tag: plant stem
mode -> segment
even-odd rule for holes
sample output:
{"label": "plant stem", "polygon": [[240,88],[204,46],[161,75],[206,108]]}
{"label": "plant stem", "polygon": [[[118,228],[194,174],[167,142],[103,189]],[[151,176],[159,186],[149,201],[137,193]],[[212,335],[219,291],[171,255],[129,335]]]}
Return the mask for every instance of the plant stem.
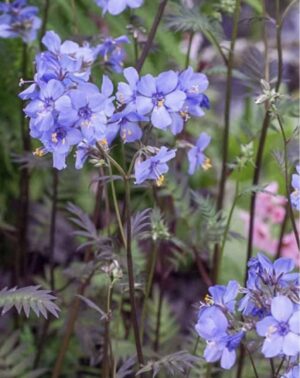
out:
{"label": "plant stem", "polygon": [[[67,351],[71,336],[72,336],[79,309],[81,301],[77,295],[70,306],[69,315],[65,332],[64,333],[60,349],[57,357],[55,363],[52,374],[52,378],[59,378],[62,370],[64,358]],[[89,284],[90,280],[94,273],[93,271],[90,276],[80,284],[77,293],[79,295],[84,295],[85,289]],[[88,262],[91,258],[92,251],[90,247],[85,250],[84,262]],[[96,221],[98,212],[98,206],[96,202],[95,204],[93,218],[94,223]],[[98,184],[96,199],[100,197],[97,193],[102,190],[102,185],[100,181]]]}
{"label": "plant stem", "polygon": [[57,213],[58,191],[58,170],[54,168],[53,167],[52,173],[53,179],[52,190],[53,188],[52,201],[51,219],[50,228],[49,253],[50,265],[50,286],[52,291],[56,290],[55,289],[55,282],[54,269],[55,261],[54,263],[55,243],[55,239],[56,223]]}
{"label": "plant stem", "polygon": [[273,378],[275,375],[275,369],[274,362],[273,358],[270,358],[270,363],[272,375]]}
{"label": "plant stem", "polygon": [[[253,179],[253,184],[254,186],[258,185],[262,162],[265,143],[267,134],[267,130],[270,122],[270,117],[269,110],[267,105],[261,133],[260,141],[257,154],[254,174]],[[280,17],[280,7],[279,0],[276,0],[276,37],[278,60],[277,67],[278,75],[276,84],[275,89],[277,93],[279,90],[282,78],[282,69],[283,65],[282,56],[281,30],[282,23]],[[253,236],[255,213],[256,192],[253,192],[251,196],[250,211],[250,219],[248,239],[247,254],[247,261],[251,258],[252,254]],[[247,270],[246,268],[245,281],[246,283]]]}
{"label": "plant stem", "polygon": [[254,361],[251,353],[248,349],[247,347],[246,350],[249,356],[251,364],[253,368],[254,373],[256,378],[260,378],[259,377]]}
{"label": "plant stem", "polygon": [[193,39],[195,33],[194,32],[190,32],[190,34],[188,40],[188,46],[186,56],[185,64],[185,68],[186,70],[189,66],[190,62],[190,56],[191,50]]}
{"label": "plant stem", "polygon": [[[233,20],[233,28],[227,67],[226,88],[225,100],[224,123],[223,143],[222,148],[222,165],[220,182],[219,187],[219,191],[217,201],[217,210],[221,211],[223,207],[224,196],[228,171],[227,172],[228,152],[229,142],[230,120],[231,103],[232,93],[232,75],[234,59],[234,53],[235,43],[237,38],[238,28],[238,24],[240,12],[240,8],[241,0],[236,0],[234,13]],[[213,274],[213,281],[216,282],[216,274],[219,268],[220,260],[220,246],[216,244],[213,259],[213,265],[214,269]]]}
{"label": "plant stem", "polygon": [[288,203],[288,207],[290,218],[292,225],[293,231],[295,235],[296,243],[297,241],[298,250],[300,250],[300,245],[299,236],[295,219],[292,205],[290,195],[289,175],[288,172],[288,157],[287,144],[288,142],[285,133],[283,124],[281,119],[279,115],[277,113],[277,120],[279,124],[283,139],[284,159],[284,169],[286,190],[286,194]]}
{"label": "plant stem", "polygon": [[40,34],[40,42],[39,40],[40,46],[41,51],[42,49],[42,43],[41,41],[46,31],[46,28],[48,20],[49,10],[50,4],[50,0],[45,0],[45,4],[43,12],[43,19]]}
{"label": "plant stem", "polygon": [[160,288],[159,293],[159,300],[157,312],[156,327],[155,334],[155,338],[153,346],[155,352],[158,352],[159,348],[160,332],[161,321],[161,317],[163,301],[163,290],[164,289]]}
{"label": "plant stem", "polygon": [[138,324],[136,304],[135,297],[135,287],[134,276],[132,255],[131,246],[131,211],[130,186],[130,178],[125,178],[124,182],[125,186],[125,199],[126,211],[127,233],[127,243],[126,248],[127,262],[129,290],[131,307],[132,322],[134,334],[137,356],[140,367],[144,365],[144,359],[142,349],[140,334]]}
{"label": "plant stem", "polygon": [[[222,242],[220,252],[220,260],[222,261],[223,254],[229,231],[232,218],[234,210],[236,206],[237,201],[239,197],[239,179],[237,179],[236,182],[234,198],[228,217],[225,228]],[[218,269],[216,269],[216,281],[214,282],[218,282],[221,263],[217,265]]]}
{"label": "plant stem", "polygon": [[274,378],[277,378],[279,375],[281,369],[285,360],[285,357],[283,357],[275,373],[275,374]]}
{"label": "plant stem", "polygon": [[286,206],[285,209],[285,215],[281,226],[279,238],[276,252],[275,259],[281,258],[280,257],[281,255],[281,251],[282,247],[283,239],[285,232],[287,224],[289,212],[288,214],[288,206]]}
{"label": "plant stem", "polygon": [[104,373],[100,376],[103,377],[110,377],[110,370],[111,372],[110,364],[110,360],[109,353],[111,340],[110,342],[110,320],[112,292],[113,288],[113,284],[114,283],[110,282],[108,287],[107,296],[107,302],[106,309],[107,317],[105,321],[104,340],[104,344],[103,363],[103,367],[102,372]]}
{"label": "plant stem", "polygon": [[150,264],[146,285],[143,305],[141,319],[141,333],[140,331],[142,343],[143,342],[144,334],[145,320],[146,316],[147,304],[150,294],[153,282],[153,280],[157,259],[159,247],[158,249],[158,244],[157,240],[156,243],[154,240],[153,247],[153,252],[151,253]]}
{"label": "plant stem", "polygon": [[[196,356],[198,346],[200,341],[200,337],[198,335],[197,337],[193,351],[192,355],[195,356]],[[186,375],[186,378],[189,378],[191,370],[191,368],[189,368]]]}
{"label": "plant stem", "polygon": [[163,15],[165,8],[167,4],[168,0],[161,0],[150,31],[146,43],[139,59],[136,65],[136,69],[139,73],[140,72],[148,55],[151,48],[159,25]]}
{"label": "plant stem", "polygon": [[[15,264],[15,285],[19,284],[21,278],[26,271],[27,261],[27,255],[28,243],[27,239],[28,227],[29,199],[30,174],[29,169],[27,166],[21,168],[20,173],[20,179],[19,186],[20,190],[19,197],[19,203],[18,216],[19,220],[18,225],[18,245],[16,249]],[[28,153],[31,149],[31,143],[28,128],[28,123],[23,112],[23,103],[21,100],[20,105],[20,123],[22,143],[22,149],[24,153]],[[22,79],[26,80],[28,72],[28,50],[27,46],[24,42],[22,45],[22,62],[21,71]]]}
{"label": "plant stem", "polygon": [[113,178],[112,177],[112,169],[110,161],[108,159],[108,165],[109,173],[111,177],[111,188],[113,201],[116,214],[117,221],[119,228],[119,229],[124,247],[126,248],[127,243],[126,239],[122,222],[119,208],[117,199],[115,187]]}
{"label": "plant stem", "polygon": [[203,279],[203,281],[206,285],[208,287],[212,286],[212,282],[207,272],[200,256],[196,247],[192,247],[193,252],[196,262],[197,268],[201,278]]}

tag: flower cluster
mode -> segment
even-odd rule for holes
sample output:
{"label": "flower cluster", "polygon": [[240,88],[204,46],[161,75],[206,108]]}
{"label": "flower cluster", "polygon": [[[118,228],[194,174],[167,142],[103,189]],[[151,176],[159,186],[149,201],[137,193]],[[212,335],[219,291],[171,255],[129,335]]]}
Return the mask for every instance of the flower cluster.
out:
{"label": "flower cluster", "polygon": [[137,71],[132,67],[124,69],[124,75],[128,83],[119,83],[118,87],[118,91],[116,95],[120,105],[128,111],[133,111],[141,115],[149,117],[153,126],[160,129],[169,130],[175,135],[182,131],[185,123],[191,116],[200,117],[204,115],[203,109],[209,109],[209,101],[207,97],[203,92],[207,89],[208,85],[207,77],[203,74],[199,73],[194,73],[191,67],[180,73],[171,70],[160,74],[156,77],[148,74],[139,78]]}
{"label": "flower cluster", "polygon": [[30,119],[30,132],[32,137],[39,139],[44,146],[36,150],[35,154],[40,156],[48,152],[53,153],[53,165],[58,169],[64,168],[66,158],[72,146],[85,142],[91,145],[105,137],[105,127],[107,119],[114,111],[112,92],[113,86],[110,80],[104,76],[101,91],[94,85],[87,82],[90,76],[91,66],[95,59],[94,50],[87,45],[81,46],[71,41],[66,41],[62,43],[58,35],[53,32],[47,32],[43,39],[43,43],[48,50],[36,56],[36,74],[33,83],[19,95],[22,99],[30,101],[23,111]]}
{"label": "flower cluster", "polygon": [[103,9],[103,13],[105,14],[107,12],[113,15],[117,15],[123,12],[127,7],[130,8],[134,8],[132,9],[138,8],[143,4],[144,0],[95,0],[97,5]]}
{"label": "flower cluster", "polygon": [[[124,69],[124,75],[128,83],[118,83],[117,100],[117,109],[114,104],[113,86],[109,78],[104,76],[100,92],[96,85],[88,83],[93,63],[99,54],[117,71],[121,69],[123,55],[119,53],[121,43],[129,43],[127,37],[123,36],[116,39],[108,39],[101,45],[93,49],[88,44],[81,46],[71,41],[62,42],[57,34],[48,31],[42,40],[47,50],[36,56],[36,72],[33,83],[20,94],[21,99],[30,100],[24,111],[30,119],[30,130],[31,136],[40,140],[44,146],[36,150],[35,154],[41,156],[48,152],[53,153],[53,165],[58,169],[66,168],[66,158],[73,146],[77,146],[76,159],[76,168],[81,168],[91,150],[99,143],[107,148],[119,134],[124,143],[139,141],[143,137],[142,122],[149,122],[158,129],[169,130],[175,134],[181,132],[186,121],[192,116],[201,117],[204,113],[203,109],[209,108],[209,100],[203,92],[208,87],[208,80],[204,74],[196,73],[190,68],[180,73],[172,71],[163,72],[157,77],[146,75],[140,78],[136,70],[132,67]],[[147,180],[155,180],[158,186],[163,183],[164,175],[168,170],[167,161],[175,157],[175,150],[169,150],[165,147],[158,148],[144,145],[137,153],[134,167],[136,184],[140,184]],[[202,132],[195,146],[188,143],[189,150],[188,155],[190,166],[189,173],[193,174],[198,167],[209,168],[210,163],[203,152],[210,142],[210,137]]]}
{"label": "flower cluster", "polygon": [[123,69],[124,61],[126,57],[126,53],[124,47],[121,45],[130,43],[128,37],[124,35],[117,38],[108,37],[104,40],[102,44],[98,45],[95,49],[95,54],[103,58],[105,66],[115,72],[120,73],[124,70]]}
{"label": "flower cluster", "polygon": [[[286,206],[287,202],[286,198],[278,194],[278,185],[276,182],[272,182],[265,188],[264,192],[259,192],[256,197],[254,228],[253,233],[253,242],[255,247],[268,253],[273,256],[275,256],[278,248],[278,236],[279,230],[273,234],[272,231],[282,223],[286,213]],[[295,236],[293,232],[289,232],[283,235],[281,250],[282,256],[292,258],[299,266],[299,260],[297,244]],[[246,227],[245,231],[248,232],[249,222],[249,214],[245,212],[241,212],[241,217],[245,222]]]}
{"label": "flower cluster", "polygon": [[[294,265],[292,259],[280,258],[273,263],[261,253],[248,261],[248,278],[246,288],[241,288],[236,281],[230,281],[227,286],[217,285],[209,288],[210,296],[206,296],[205,302],[201,304],[195,328],[199,336],[206,340],[207,344],[203,357],[209,362],[215,362],[221,359],[221,367],[228,370],[234,365],[236,358],[236,350],[242,341],[246,345],[250,354],[260,348],[262,353],[266,358],[287,357],[282,366],[285,370],[284,376],[292,376],[289,372],[295,369],[296,359],[300,352],[300,325],[299,296],[299,273],[293,273]],[[253,331],[257,334],[256,341],[251,337],[251,343],[247,344],[247,334]],[[238,294],[243,296],[237,300]]]}
{"label": "flower cluster", "polygon": [[36,39],[37,32],[41,25],[41,20],[37,16],[38,12],[38,8],[33,6],[27,6],[27,0],[16,0],[10,3],[6,2],[0,4],[0,37],[5,38],[12,38],[21,37],[25,43],[29,43]]}
{"label": "flower cluster", "polygon": [[291,202],[293,207],[299,211],[300,211],[300,165],[297,165],[296,168],[297,174],[293,174],[292,177],[292,186],[294,190],[291,195]]}

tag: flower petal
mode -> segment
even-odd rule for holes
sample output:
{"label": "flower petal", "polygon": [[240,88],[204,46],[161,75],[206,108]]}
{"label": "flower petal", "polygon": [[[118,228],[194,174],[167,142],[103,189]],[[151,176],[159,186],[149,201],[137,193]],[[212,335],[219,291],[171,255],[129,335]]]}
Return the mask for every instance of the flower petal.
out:
{"label": "flower petal", "polygon": [[169,70],[158,75],[157,79],[156,80],[156,87],[158,91],[162,93],[167,94],[173,91],[177,87],[178,81],[178,76],[174,71],[170,70]]}
{"label": "flower petal", "polygon": [[266,358],[271,358],[276,356],[282,353],[283,337],[281,336],[272,336],[274,337],[269,337],[265,339],[262,349],[262,352]]}
{"label": "flower petal", "polygon": [[283,353],[288,356],[294,356],[300,352],[300,336],[295,334],[291,332],[290,332],[284,337],[283,344]]}
{"label": "flower petal", "polygon": [[230,351],[226,348],[225,348],[222,354],[221,361],[221,367],[224,369],[231,369],[234,364],[236,360],[236,354],[235,350]]}
{"label": "flower petal", "polygon": [[180,111],[182,108],[184,104],[184,101],[186,97],[185,93],[179,90],[176,90],[176,91],[169,93],[165,98],[165,105],[173,111]]}
{"label": "flower petal", "polygon": [[162,107],[154,107],[154,108],[151,115],[151,121],[154,127],[161,128],[159,129],[164,129],[170,125],[171,125],[172,121],[172,119],[169,114],[167,110],[164,106],[160,106]]}
{"label": "flower petal", "polygon": [[143,95],[148,97],[152,97],[153,94],[156,93],[156,84],[155,79],[152,75],[148,74],[141,78],[137,85],[138,92]]}
{"label": "flower petal", "polygon": [[277,324],[277,322],[272,316],[268,316],[266,317],[260,321],[258,321],[256,325],[256,329],[257,333],[261,336],[265,336],[268,334],[270,327],[271,327]]}
{"label": "flower petal", "polygon": [[274,318],[278,321],[287,321],[290,317],[293,312],[293,305],[289,298],[288,298],[284,296],[278,296],[272,299],[271,308],[271,312]]}

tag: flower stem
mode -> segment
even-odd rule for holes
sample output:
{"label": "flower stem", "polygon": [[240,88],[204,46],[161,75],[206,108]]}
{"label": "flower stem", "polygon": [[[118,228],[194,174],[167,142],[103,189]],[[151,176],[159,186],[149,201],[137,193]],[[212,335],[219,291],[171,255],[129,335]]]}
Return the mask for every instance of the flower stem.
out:
{"label": "flower stem", "polygon": [[186,70],[189,66],[190,62],[190,56],[192,44],[195,32],[194,34],[194,32],[190,32],[190,34],[188,40],[188,46],[186,56],[185,64],[185,68]]}
{"label": "flower stem", "polygon": [[[219,187],[219,191],[217,201],[217,210],[221,211],[223,207],[224,196],[225,192],[226,182],[228,173],[227,169],[229,140],[230,122],[231,101],[232,95],[232,75],[234,59],[234,53],[235,43],[237,38],[238,28],[238,23],[239,19],[240,11],[241,0],[236,0],[235,5],[235,9],[233,19],[233,26],[232,35],[229,54],[228,59],[227,67],[226,88],[225,101],[224,124],[223,140],[222,153],[222,165],[220,182]],[[213,273],[213,281],[216,282],[217,272],[219,268],[220,263],[220,245],[215,246],[213,261],[214,270]]]}
{"label": "flower stem", "polygon": [[[18,245],[16,249],[15,264],[15,275],[14,279],[16,285],[19,284],[20,278],[26,273],[28,241],[27,242],[28,222],[30,187],[30,175],[29,168],[25,166],[21,168],[19,186],[20,190],[19,197],[19,203],[18,216],[19,220],[18,225]],[[21,100],[20,105],[20,123],[22,143],[22,149],[24,153],[28,153],[31,149],[31,144],[27,120],[24,115],[23,110],[23,104]],[[22,79],[26,80],[28,72],[28,50],[27,46],[24,42],[22,45],[22,62],[21,71]]]}
{"label": "flower stem", "polygon": [[40,46],[41,51],[42,49],[42,43],[41,41],[46,31],[47,21],[48,23],[49,10],[50,4],[50,0],[45,0],[45,3],[43,13],[43,19],[40,34],[40,42],[39,40]]}
{"label": "flower stem", "polygon": [[130,178],[126,178],[124,181],[125,185],[125,199],[126,211],[127,233],[126,253],[127,257],[127,265],[128,273],[129,289],[131,308],[132,322],[134,334],[137,356],[140,367],[144,365],[144,359],[142,349],[140,334],[138,324],[136,304],[135,297],[135,287],[134,276],[132,255],[131,246],[131,238],[132,234],[131,227],[131,209],[130,186]]}
{"label": "flower stem", "polygon": [[52,291],[55,290],[54,262],[55,242],[56,221],[57,215],[58,192],[58,170],[54,168],[53,167],[52,173],[53,179],[52,190],[53,188],[52,199],[52,206],[51,215],[50,232],[49,249],[50,269],[50,286]]}
{"label": "flower stem", "polygon": [[[222,261],[223,254],[229,231],[232,218],[234,210],[236,206],[237,201],[239,197],[239,179],[237,179],[235,189],[234,199],[229,213],[225,228],[222,242],[220,252],[220,260]],[[221,263],[217,265],[218,269],[216,271],[216,281],[214,282],[218,282],[219,278],[219,274],[221,266]]]}
{"label": "flower stem", "polygon": [[139,58],[136,65],[136,69],[139,73],[140,72],[148,55],[151,48],[159,25],[163,15],[165,8],[167,4],[168,0],[162,0],[159,6],[156,14],[150,31],[145,45],[140,57]]}
{"label": "flower stem", "polygon": [[288,209],[293,230],[297,244],[298,248],[299,251],[300,249],[300,245],[299,236],[293,210],[290,195],[289,175],[288,172],[288,157],[287,144],[288,142],[285,133],[283,124],[281,119],[279,115],[277,113],[277,120],[279,124],[283,139],[284,159],[284,169],[286,190],[286,194],[288,203]]}
{"label": "flower stem", "polygon": [[158,249],[158,244],[157,240],[156,243],[154,240],[153,247],[153,252],[151,253],[150,264],[146,285],[143,305],[141,319],[141,332],[140,330],[141,338],[141,339],[143,343],[144,334],[145,320],[146,316],[147,304],[150,294],[153,282],[153,280],[157,259],[159,247]]}
{"label": "flower stem", "polygon": [[108,165],[109,173],[111,177],[111,188],[114,207],[116,213],[117,221],[122,240],[123,243],[125,248],[127,247],[127,243],[126,239],[122,222],[119,208],[117,200],[116,192],[113,178],[112,177],[112,169],[110,161],[108,159]]}
{"label": "flower stem", "polygon": [[102,371],[102,375],[99,377],[110,377],[110,373],[111,369],[110,364],[110,359],[109,354],[111,341],[110,340],[110,319],[112,294],[113,286],[113,282],[110,281],[108,288],[107,294],[107,298],[106,311],[107,317],[105,321],[104,340],[103,366]]}

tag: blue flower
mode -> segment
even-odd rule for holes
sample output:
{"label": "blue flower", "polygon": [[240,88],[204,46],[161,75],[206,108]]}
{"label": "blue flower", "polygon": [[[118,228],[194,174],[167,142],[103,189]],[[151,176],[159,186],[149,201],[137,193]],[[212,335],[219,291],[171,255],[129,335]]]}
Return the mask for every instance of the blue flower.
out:
{"label": "blue flower", "polygon": [[45,147],[45,152],[51,152],[53,156],[53,166],[60,170],[66,167],[65,161],[68,154],[72,146],[78,144],[82,140],[82,136],[79,130],[73,127],[68,127],[56,125],[50,130],[45,131],[40,138]]}
{"label": "blue flower", "polygon": [[138,123],[143,121],[147,121],[147,118],[136,113],[124,111],[116,113],[110,118],[109,123],[107,129],[107,138],[109,145],[119,132],[122,139],[124,143],[133,142],[141,139],[143,133],[141,129],[138,124]]}
{"label": "blue flower", "polygon": [[244,336],[244,332],[241,331],[237,333],[232,335],[225,335],[219,338],[214,339],[207,341],[207,346],[204,352],[204,357],[207,362],[215,362],[221,359],[221,367],[224,369],[231,369],[234,364],[236,360],[236,350],[240,344],[241,341]]}
{"label": "blue flower", "polygon": [[117,15],[123,12],[126,8],[127,7],[132,8],[136,8],[140,7],[143,3],[144,0],[95,0],[98,6],[102,8],[104,13],[108,12],[113,15]]}
{"label": "blue flower", "polygon": [[126,43],[126,44],[130,43],[130,42],[127,36],[121,36],[115,39],[109,37],[104,40],[103,44],[98,45],[95,49],[95,54],[103,57],[105,64],[114,71],[120,74],[123,70],[124,61],[126,57],[126,52],[122,45]]}
{"label": "blue flower", "polygon": [[213,305],[214,306],[200,308],[197,322],[195,326],[196,331],[198,335],[206,340],[210,340],[218,338],[225,336],[229,324],[227,319],[222,310],[218,307]]}
{"label": "blue flower", "polygon": [[81,129],[83,137],[88,141],[92,142],[98,139],[104,138],[106,129],[106,123],[107,119],[104,110],[105,98],[103,94],[101,94],[96,86],[92,84],[85,83],[81,85],[76,89],[69,91],[68,95],[63,96],[60,100],[57,106],[57,110],[59,111],[58,122],[63,125],[76,126]]}
{"label": "blue flower", "polygon": [[126,109],[132,111],[136,111],[136,104],[135,106],[137,91],[137,84],[139,80],[139,75],[135,68],[131,67],[127,67],[129,68],[124,69],[123,74],[126,79],[128,83],[120,82],[118,85],[118,90],[116,94],[116,97],[121,106],[122,106],[126,105]]}
{"label": "blue flower", "polygon": [[30,125],[31,129],[31,133],[33,137],[38,137],[44,131],[48,130],[54,126],[55,120],[57,113],[56,107],[58,99],[64,94],[65,88],[60,81],[55,80],[51,80],[47,83],[40,83],[40,90],[37,98],[32,101],[25,107],[24,111],[27,116],[31,118]]}
{"label": "blue flower", "polygon": [[143,161],[141,159],[137,159],[135,163],[135,174],[136,184],[140,184],[149,179],[151,180],[155,180],[157,185],[161,186],[164,180],[164,175],[169,169],[167,162],[175,157],[176,149],[169,150],[165,147],[161,147],[159,151],[155,155],[150,157]]}
{"label": "blue flower", "polygon": [[283,354],[287,356],[296,356],[300,351],[300,324],[299,319],[300,315],[300,311],[295,311],[294,306],[290,299],[281,295],[272,299],[271,306],[271,315],[256,323],[256,330],[259,335],[265,337],[265,340],[263,344],[262,351],[266,358],[271,358]]}
{"label": "blue flower", "polygon": [[186,96],[184,92],[177,89],[178,83],[178,75],[173,71],[168,71],[162,73],[156,78],[149,74],[142,77],[137,84],[136,108],[139,114],[145,115],[149,115],[153,126],[162,129],[166,129],[171,126],[173,121],[171,115],[174,112],[178,112],[182,109]]}
{"label": "blue flower", "polygon": [[1,4],[0,11],[0,37],[5,38],[12,38],[21,37],[25,43],[29,43],[36,39],[37,32],[41,25],[41,20],[37,16],[38,8],[33,6],[27,6],[27,0],[16,0],[11,3]]}
{"label": "blue flower", "polygon": [[36,57],[37,80],[49,81],[49,80],[54,78],[62,81],[66,84],[72,84],[79,81],[88,81],[91,71],[91,66],[96,57],[94,50],[90,48],[88,44],[81,46],[72,41],[65,41],[62,43],[60,38],[54,31],[48,31],[43,38],[42,41],[48,51],[43,52]]}
{"label": "blue flower", "polygon": [[290,197],[291,199],[292,206],[299,211],[300,211],[300,165],[298,165],[296,166],[297,174],[292,174],[292,183],[291,183],[294,190],[291,195]]}
{"label": "blue flower", "polygon": [[210,299],[214,305],[220,306],[222,309],[227,310],[231,312],[234,312],[236,300],[235,300],[238,294],[239,289],[239,285],[237,281],[231,280],[227,285],[227,286],[220,285],[216,285],[209,288],[209,292],[211,295],[211,299]]}
{"label": "blue flower", "polygon": [[203,108],[209,109],[210,105],[207,96],[202,93],[208,88],[208,80],[205,74],[199,73],[194,73],[192,68],[190,67],[184,71],[180,73],[179,78],[179,88],[186,93],[186,99],[182,111],[186,114],[198,117],[204,116]]}
{"label": "blue flower", "polygon": [[196,170],[200,167],[202,167],[206,170],[210,168],[211,166],[210,161],[203,153],[209,144],[211,140],[211,138],[208,134],[204,133],[201,133],[196,143],[196,146],[192,147],[188,152],[189,168],[188,172],[190,175],[194,174]]}

